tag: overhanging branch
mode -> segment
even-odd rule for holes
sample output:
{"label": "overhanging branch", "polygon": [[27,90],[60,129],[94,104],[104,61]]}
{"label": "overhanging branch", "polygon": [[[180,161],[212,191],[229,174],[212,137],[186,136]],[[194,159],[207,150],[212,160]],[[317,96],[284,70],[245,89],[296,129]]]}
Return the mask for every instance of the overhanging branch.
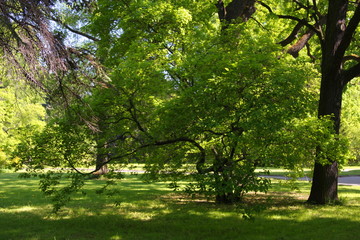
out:
{"label": "overhanging branch", "polygon": [[[315,4],[313,7],[316,11],[314,18],[316,22],[314,25],[310,24],[307,20],[298,18],[294,16],[288,15],[281,15],[275,14],[272,10],[270,6],[261,1],[257,1],[260,5],[264,7],[271,13],[282,19],[288,19],[296,21],[297,23],[288,37],[279,43],[283,47],[289,44],[295,40],[298,34],[303,27],[307,27],[308,29],[304,35],[294,44],[289,48],[287,52],[293,56],[297,57],[300,50],[304,48],[308,43],[308,42],[315,33],[318,36],[322,44],[323,39],[323,35],[321,30],[321,26],[325,24],[326,20],[326,16],[321,17],[317,10],[317,6]],[[299,9],[300,8],[308,10],[312,7],[306,6],[302,4],[298,1],[294,0],[295,3],[299,5]]]}
{"label": "overhanging branch", "polygon": [[99,170],[103,166],[112,162],[115,160],[124,158],[130,156],[134,154],[142,149],[155,146],[163,146],[182,142],[186,142],[191,144],[195,146],[200,152],[200,157],[196,165],[197,172],[202,174],[205,173],[212,171],[212,168],[205,169],[203,168],[206,158],[206,152],[204,148],[198,143],[194,140],[187,137],[180,137],[178,138],[172,139],[159,141],[155,141],[147,144],[144,144],[124,154],[112,157],[109,157],[109,159],[100,165],[96,167],[98,168],[87,174],[91,174]]}
{"label": "overhanging branch", "polygon": [[89,39],[93,41],[97,41],[101,40],[91,35],[78,30],[73,28],[66,24],[58,18],[56,17],[51,17],[51,21],[52,20],[57,23],[64,27],[66,29],[70,31],[71,32],[84,37]]}
{"label": "overhanging branch", "polygon": [[343,73],[344,85],[345,85],[349,82],[354,78],[360,76],[360,63],[357,64],[352,67],[348,69],[343,71]]}
{"label": "overhanging branch", "polygon": [[289,44],[295,40],[297,36],[297,35],[301,29],[304,25],[302,22],[298,22],[290,34],[287,38],[280,42],[279,43],[280,45],[284,47],[285,46]]}
{"label": "overhanging branch", "polygon": [[297,34],[303,26],[306,26],[308,29],[306,33],[294,44],[287,50],[288,53],[295,57],[297,57],[300,50],[301,50],[305,47],[308,42],[312,37],[315,33],[318,36],[322,45],[322,32],[319,30],[323,24],[325,24],[326,20],[326,16],[324,16],[314,25],[309,24],[306,20],[297,18],[292,16],[283,15],[279,15],[280,18],[290,19],[294,20],[298,22],[291,33],[288,38],[280,42],[281,46],[285,46],[290,43],[295,39]]}

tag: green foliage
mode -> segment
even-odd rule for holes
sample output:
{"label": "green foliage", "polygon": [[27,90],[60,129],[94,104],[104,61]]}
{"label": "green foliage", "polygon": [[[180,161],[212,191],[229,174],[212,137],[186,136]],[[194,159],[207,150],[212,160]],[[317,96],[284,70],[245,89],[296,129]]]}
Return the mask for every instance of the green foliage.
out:
{"label": "green foliage", "polygon": [[60,173],[47,172],[49,173],[39,175],[40,179],[40,187],[41,191],[45,193],[46,195],[50,196],[53,203],[53,213],[56,213],[71,200],[71,195],[79,191],[83,187],[84,183],[84,176],[77,174],[73,174],[64,176],[70,180],[70,183],[64,186],[59,185],[61,179],[64,175]]}
{"label": "green foliage", "polygon": [[21,158],[23,160],[19,166],[20,167],[24,166],[33,169],[42,169],[45,167],[71,168],[78,167],[87,167],[94,164],[94,162],[90,160],[94,158],[94,144],[88,134],[89,129],[76,125],[70,125],[64,118],[65,122],[54,123],[52,124],[48,123],[44,130],[33,136],[30,141],[23,141],[17,148],[15,155]]}
{"label": "green foliage", "polygon": [[19,159],[13,153],[19,143],[23,141],[24,142],[31,141],[32,136],[41,131],[45,124],[45,110],[41,104],[41,96],[28,86],[19,80],[10,80],[15,77],[12,76],[6,71],[4,66],[0,66],[0,85],[1,83],[0,92],[0,167],[7,167],[16,165]]}
{"label": "green foliage", "polygon": [[234,167],[229,168],[221,172],[210,173],[206,174],[195,174],[194,177],[195,183],[190,183],[185,186],[184,191],[190,195],[194,197],[199,193],[205,195],[209,200],[215,195],[218,202],[229,203],[238,202],[243,199],[243,196],[249,192],[267,192],[270,184],[270,179],[258,177],[258,175],[253,171],[255,170],[253,164],[249,163],[247,167],[245,162],[241,164],[238,164]]}
{"label": "green foliage", "polygon": [[[105,151],[113,153],[110,159],[129,162],[128,153],[146,163],[150,179],[169,178],[173,187],[178,188],[176,182],[185,174],[195,174],[194,180],[199,182],[190,188],[227,198],[231,201],[239,199],[248,191],[266,191],[268,182],[257,178],[254,172],[255,166],[284,165],[292,169],[305,165],[310,159],[298,158],[295,163],[290,164],[276,156],[284,139],[289,132],[294,119],[301,119],[313,115],[315,111],[317,94],[315,90],[318,74],[312,65],[283,56],[279,60],[280,50],[275,41],[279,28],[274,18],[267,17],[260,11],[258,17],[264,17],[266,29],[259,28],[258,23],[254,21],[243,24],[233,24],[224,33],[214,13],[216,9],[211,3],[187,1],[130,1],[126,3],[114,1],[99,1],[99,8],[94,14],[91,27],[92,33],[102,40],[98,42],[98,53],[104,64],[110,71],[113,89],[98,89],[87,99],[97,112],[97,117],[101,118],[102,141],[115,143]],[[186,167],[196,164],[197,170]],[[310,145],[313,152],[315,145]],[[114,137],[114,133],[122,138]],[[269,36],[269,32],[276,33]]]}
{"label": "green foliage", "polygon": [[[256,167],[282,166],[288,169],[300,171],[317,157],[321,160],[330,157],[343,161],[346,157],[346,144],[330,131],[330,121],[325,119],[317,120],[315,116],[318,94],[319,73],[315,64],[310,64],[301,56],[296,60],[282,53],[277,42],[289,28],[288,24],[280,27],[277,18],[266,13],[266,9],[257,11],[253,18],[258,20],[232,24],[223,30],[216,14],[216,7],[209,1],[107,1],[99,0],[97,8],[92,14],[85,29],[100,40],[96,42],[97,56],[108,72],[109,79],[105,84],[91,83],[91,89],[78,89],[87,109],[76,103],[70,104],[68,114],[58,114],[43,133],[33,138],[34,143],[24,145],[23,158],[27,164],[41,168],[47,165],[57,167],[93,166],[101,161],[108,164],[117,163],[141,162],[146,164],[147,180],[170,180],[172,188],[179,189],[178,181],[185,178],[193,182],[186,188],[189,193],[199,192],[212,196],[223,202],[232,202],[241,200],[247,192],[267,192],[269,180],[257,178]],[[317,147],[322,149],[322,155],[315,156]],[[300,10],[299,18],[305,14]]]}
{"label": "green foliage", "polygon": [[312,162],[307,161],[307,159],[315,159],[324,164],[328,164],[328,159],[336,159],[340,165],[344,165],[351,158],[351,154],[349,151],[349,142],[346,138],[335,133],[333,129],[333,122],[330,116],[319,119],[316,117],[300,119],[295,119],[288,125],[287,130],[279,142],[281,144],[277,150],[279,159],[282,159],[283,164],[288,168],[300,171],[305,167],[311,167]]}
{"label": "green foliage", "polygon": [[349,139],[351,151],[354,156],[350,163],[354,164],[358,164],[360,160],[360,131],[359,133],[360,125],[360,110],[358,106],[360,95],[360,90],[358,82],[360,80],[356,79],[351,82],[346,89],[344,94],[344,98],[342,116],[342,126],[341,130],[344,136],[345,136]]}

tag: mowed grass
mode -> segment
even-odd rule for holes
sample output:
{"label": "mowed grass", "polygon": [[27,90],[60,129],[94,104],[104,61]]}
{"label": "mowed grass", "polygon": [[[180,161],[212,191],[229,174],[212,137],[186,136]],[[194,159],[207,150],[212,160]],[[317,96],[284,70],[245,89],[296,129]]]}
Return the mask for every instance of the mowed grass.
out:
{"label": "mowed grass", "polygon": [[169,190],[166,183],[143,183],[137,175],[129,175],[118,183],[117,188],[120,192],[112,197],[96,194],[94,190],[104,185],[104,180],[90,180],[85,187],[86,195],[79,194],[73,197],[72,201],[56,215],[51,214],[51,202],[38,189],[38,179],[18,179],[16,173],[0,173],[0,239],[131,239],[248,239],[285,240],[292,239],[323,240],[359,239],[360,233],[360,187],[352,186],[339,186],[340,196],[343,200],[343,205],[323,206],[308,205],[304,203],[309,192],[310,182],[297,182],[298,190],[294,191],[284,182],[274,182],[269,194],[250,194],[243,205],[248,209],[255,209],[259,207],[263,210],[254,214],[254,219],[246,221],[243,217],[243,207],[232,205],[219,205],[200,197],[193,199],[183,194]]}

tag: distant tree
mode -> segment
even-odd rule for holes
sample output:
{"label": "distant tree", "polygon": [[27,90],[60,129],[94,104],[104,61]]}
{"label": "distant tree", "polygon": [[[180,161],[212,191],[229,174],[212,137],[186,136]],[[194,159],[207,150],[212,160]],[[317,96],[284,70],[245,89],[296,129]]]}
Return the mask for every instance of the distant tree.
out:
{"label": "distant tree", "polygon": [[360,161],[360,120],[359,122],[360,116],[360,111],[358,103],[360,99],[360,94],[359,79],[356,79],[350,83],[345,87],[344,94],[344,101],[342,113],[341,134],[345,135],[350,141],[350,146],[353,157],[348,164],[354,165],[358,165]]}
{"label": "distant tree", "polygon": [[45,110],[42,105],[42,99],[40,94],[36,92],[19,79],[13,80],[14,76],[11,74],[11,69],[2,62],[0,69],[0,167],[15,167],[20,163],[20,159],[13,154],[17,146],[21,142],[31,142],[33,136],[42,130],[45,125]]}

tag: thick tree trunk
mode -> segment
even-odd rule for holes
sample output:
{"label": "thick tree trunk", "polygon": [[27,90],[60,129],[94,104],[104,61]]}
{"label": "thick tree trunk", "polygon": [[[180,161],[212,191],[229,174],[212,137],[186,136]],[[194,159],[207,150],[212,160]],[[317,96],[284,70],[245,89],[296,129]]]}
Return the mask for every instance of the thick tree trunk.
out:
{"label": "thick tree trunk", "polygon": [[[328,159],[329,163],[324,165],[316,161],[315,163],[313,177],[313,182],[308,202],[320,204],[324,204],[338,200],[337,190],[338,178],[338,165],[335,159]],[[342,98],[343,82],[340,75],[335,73],[329,73],[328,75],[323,75],[318,113],[319,117],[331,115],[334,123],[334,130],[339,135]],[[318,152],[321,151],[321,147],[319,147]]]}
{"label": "thick tree trunk", "polygon": [[109,171],[108,166],[105,164],[103,163],[106,163],[108,159],[106,158],[108,157],[104,157],[100,155],[98,155],[96,161],[96,169],[99,169],[93,174],[99,175],[103,175],[108,173]]}
{"label": "thick tree trunk", "polygon": [[[344,0],[330,0],[329,5],[328,16],[326,26],[326,32],[322,52],[322,63],[321,67],[322,75],[318,113],[318,117],[327,116],[331,116],[334,123],[334,129],[337,134],[339,134],[343,86],[345,85],[342,74],[341,65],[343,56],[336,53],[343,38],[346,26],[345,25],[348,1]],[[314,169],[313,180],[311,191],[308,202],[319,204],[324,204],[338,200],[337,188],[338,180],[338,165],[335,159],[327,159],[329,163],[324,165],[316,161]],[[317,151],[321,151],[321,147],[319,147]]]}
{"label": "thick tree trunk", "polygon": [[313,182],[310,195],[308,201],[309,203],[322,204],[333,202],[338,200],[337,188],[338,182],[338,166],[336,160],[332,164],[324,165],[316,162],[314,170]]}
{"label": "thick tree trunk", "polygon": [[100,131],[98,134],[97,139],[97,152],[98,150],[96,157],[96,169],[97,171],[93,174],[98,175],[103,175],[108,173],[109,171],[108,167],[106,163],[108,162],[108,154],[107,156],[108,145],[107,141],[103,140],[106,139],[106,135],[104,134],[106,129],[106,124],[104,124],[101,120],[98,124]]}

